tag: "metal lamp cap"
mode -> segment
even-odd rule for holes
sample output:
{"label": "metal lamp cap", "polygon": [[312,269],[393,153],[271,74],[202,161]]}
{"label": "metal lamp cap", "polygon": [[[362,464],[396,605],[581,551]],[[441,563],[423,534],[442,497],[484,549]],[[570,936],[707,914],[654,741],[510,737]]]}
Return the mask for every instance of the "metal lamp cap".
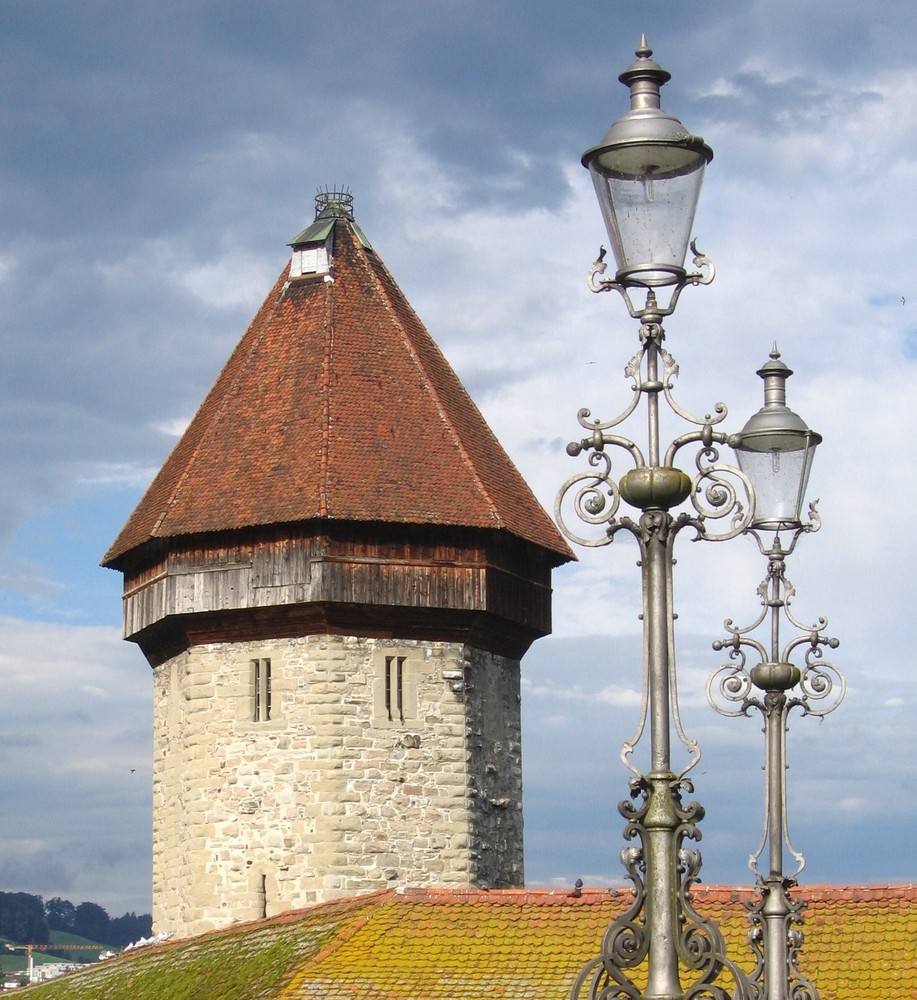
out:
{"label": "metal lamp cap", "polygon": [[692,135],[677,118],[660,108],[660,89],[670,78],[670,74],[651,59],[652,52],[643,36],[639,47],[635,50],[636,60],[619,76],[619,80],[630,88],[631,109],[615,121],[598,144],[591,147],[583,154],[581,162],[587,167],[592,159],[611,149],[639,145],[678,146],[698,154],[708,162],[713,159],[713,151],[701,137]]}
{"label": "metal lamp cap", "polygon": [[783,362],[775,342],[768,360],[756,373],[764,380],[764,406],[748,420],[738,436],[741,448],[754,451],[791,450],[804,447],[807,442],[811,447],[821,442],[821,435],[811,430],[802,418],[786,405],[786,381],[794,372]]}

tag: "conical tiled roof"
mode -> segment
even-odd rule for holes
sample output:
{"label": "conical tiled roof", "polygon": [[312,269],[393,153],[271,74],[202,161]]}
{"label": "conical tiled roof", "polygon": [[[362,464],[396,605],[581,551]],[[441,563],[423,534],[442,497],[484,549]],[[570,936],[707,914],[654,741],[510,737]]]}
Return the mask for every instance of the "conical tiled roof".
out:
{"label": "conical tiled roof", "polygon": [[556,564],[574,557],[485,422],[467,393],[384,265],[348,217],[338,217],[326,230],[331,268],[302,276],[285,267],[197,414],[102,561],[116,567],[124,555],[152,539],[226,531],[319,519],[501,529],[551,552]]}

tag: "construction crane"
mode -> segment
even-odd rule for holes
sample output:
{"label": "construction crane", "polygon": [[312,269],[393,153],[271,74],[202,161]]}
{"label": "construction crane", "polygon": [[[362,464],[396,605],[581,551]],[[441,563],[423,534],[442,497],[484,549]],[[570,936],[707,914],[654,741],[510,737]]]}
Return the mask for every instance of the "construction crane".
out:
{"label": "construction crane", "polygon": [[83,950],[100,952],[100,957],[106,951],[98,945],[55,943],[33,943],[13,944],[6,941],[5,945],[6,949],[12,951],[25,949],[27,956],[27,971],[28,981],[32,983],[34,970],[33,951],[78,951]]}

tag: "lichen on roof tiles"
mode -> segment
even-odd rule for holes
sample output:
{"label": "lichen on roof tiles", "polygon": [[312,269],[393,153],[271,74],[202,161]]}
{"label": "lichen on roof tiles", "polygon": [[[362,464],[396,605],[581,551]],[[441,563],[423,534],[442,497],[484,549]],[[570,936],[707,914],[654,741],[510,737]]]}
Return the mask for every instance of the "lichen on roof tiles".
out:
{"label": "lichen on roof tiles", "polygon": [[[627,905],[628,891],[584,890],[580,897],[556,890],[419,890],[385,891],[338,901],[137,952],[29,990],[24,995],[40,1000],[180,1000],[294,1000],[319,997],[334,1000],[482,1000],[500,996],[512,1000],[564,1000],[581,965],[598,954],[605,927]],[[801,966],[826,1000],[900,1000],[917,995],[917,902],[913,886],[799,887],[794,895],[809,902]],[[697,909],[717,922],[726,939],[729,954],[750,970],[744,902],[752,897],[751,890],[699,886],[693,894]]]}

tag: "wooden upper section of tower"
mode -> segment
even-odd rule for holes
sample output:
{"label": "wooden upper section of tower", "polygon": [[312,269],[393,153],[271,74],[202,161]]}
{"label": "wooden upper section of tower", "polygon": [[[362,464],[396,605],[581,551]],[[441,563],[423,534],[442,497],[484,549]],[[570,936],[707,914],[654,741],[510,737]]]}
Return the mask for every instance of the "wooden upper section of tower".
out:
{"label": "wooden upper section of tower", "polygon": [[[446,539],[462,547],[487,535],[503,536],[502,551],[515,550],[507,570],[527,578],[522,552],[549,570],[574,556],[485,422],[455,374],[353,218],[350,195],[321,192],[315,221],[291,241],[292,255],[195,417],[105,556],[102,564],[125,572],[125,598],[175,553],[196,551],[201,564],[222,565],[229,557],[215,553],[244,540],[342,536],[387,539],[390,551],[410,538],[431,545],[430,558]],[[146,612],[133,624],[125,622],[129,638],[154,623]],[[161,616],[219,608],[189,608],[165,607]],[[311,594],[306,599],[323,601],[333,595]]]}

